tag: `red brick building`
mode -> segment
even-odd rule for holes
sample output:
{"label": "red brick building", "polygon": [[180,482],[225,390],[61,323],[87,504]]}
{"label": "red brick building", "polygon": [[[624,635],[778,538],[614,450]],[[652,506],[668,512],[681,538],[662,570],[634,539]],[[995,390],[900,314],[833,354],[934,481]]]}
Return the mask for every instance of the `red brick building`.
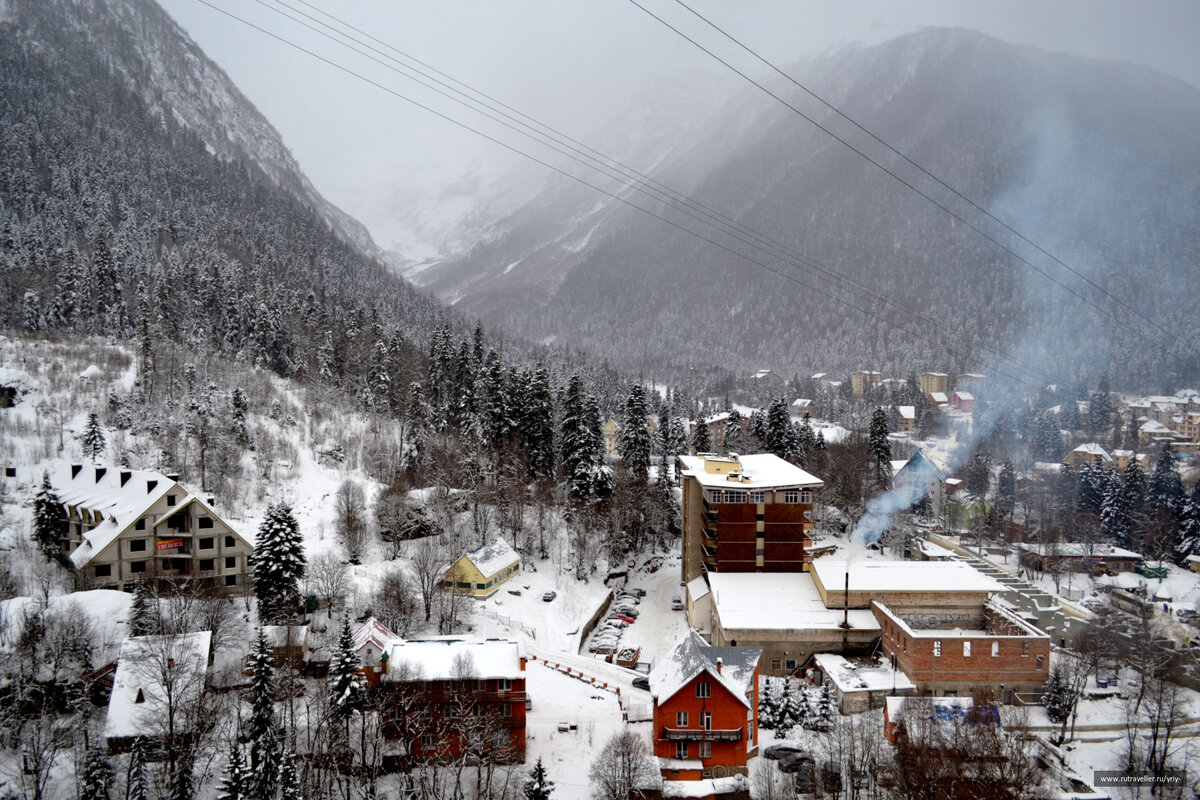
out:
{"label": "red brick building", "polygon": [[880,625],[883,652],[916,685],[919,695],[956,696],[1011,703],[1015,692],[1033,698],[1042,692],[1049,675],[1051,643],[1050,637],[994,601],[989,601],[968,619],[945,618],[937,613],[900,613],[879,602],[872,602],[871,607]]}
{"label": "red brick building", "polygon": [[650,674],[650,689],[654,699],[653,718],[654,755],[658,757],[662,774],[665,780],[698,780],[746,773],[748,760],[758,751],[758,665],[761,647],[712,647],[694,630],[687,634]]}
{"label": "red brick building", "polygon": [[683,580],[688,581],[708,572],[799,572],[804,570],[811,544],[812,523],[810,519],[815,493],[823,484],[821,480],[772,454],[756,454],[741,456],[680,456],[676,470],[682,477],[683,558],[682,563]]}
{"label": "red brick building", "polygon": [[385,693],[388,715],[385,736],[401,740],[407,753],[415,759],[451,759],[463,754],[500,763],[522,763],[525,754],[526,694],[526,657],[519,642],[497,639],[484,640],[451,637],[420,641],[408,641],[392,644],[381,666],[379,690]]}

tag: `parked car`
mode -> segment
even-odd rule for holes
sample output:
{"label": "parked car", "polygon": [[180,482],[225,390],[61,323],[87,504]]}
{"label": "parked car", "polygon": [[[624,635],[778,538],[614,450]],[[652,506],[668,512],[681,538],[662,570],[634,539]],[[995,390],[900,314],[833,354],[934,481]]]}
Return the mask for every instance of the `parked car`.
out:
{"label": "parked car", "polygon": [[806,752],[803,748],[798,745],[786,743],[776,743],[765,748],[762,753],[764,757],[769,760],[778,760],[790,755]]}
{"label": "parked car", "polygon": [[635,618],[625,615],[618,614],[613,617],[614,618],[625,622],[631,624],[637,620]]}
{"label": "parked car", "polygon": [[684,604],[681,595],[674,595],[672,598],[672,604],[671,606],[672,610],[684,610]]}
{"label": "parked car", "polygon": [[779,771],[786,773],[798,773],[803,772],[811,774],[815,767],[815,760],[811,755],[805,752],[800,752],[787,755],[779,760]]}
{"label": "parked car", "polygon": [[638,587],[626,588],[626,593],[631,594],[639,598],[643,598],[646,594],[646,590],[642,588]]}
{"label": "parked car", "polygon": [[604,620],[604,625],[610,628],[617,629],[621,629],[627,627],[628,623],[615,617],[611,617]]}
{"label": "parked car", "polygon": [[632,685],[636,688],[648,691],[650,689],[648,677],[644,676],[640,676],[633,679]]}
{"label": "parked car", "polygon": [[627,605],[619,605],[612,608],[614,613],[622,614],[633,617],[638,616],[640,612],[637,608]]}
{"label": "parked car", "polygon": [[548,602],[553,601],[557,596],[555,591],[548,591],[543,594],[543,601]]}

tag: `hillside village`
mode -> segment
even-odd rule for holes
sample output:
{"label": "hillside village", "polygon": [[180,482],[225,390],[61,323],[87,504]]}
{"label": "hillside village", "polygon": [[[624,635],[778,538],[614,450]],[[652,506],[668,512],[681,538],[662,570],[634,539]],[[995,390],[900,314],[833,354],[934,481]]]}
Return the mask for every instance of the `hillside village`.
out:
{"label": "hillside village", "polygon": [[[624,406],[586,435],[600,456],[562,474],[543,508],[536,481],[482,480],[499,491],[482,495],[430,472],[408,478],[399,503],[352,450],[334,458],[323,434],[283,422],[279,407],[304,401],[297,387],[273,380],[237,415],[210,431],[207,447],[242,430],[284,459],[250,468],[231,499],[207,488],[197,428],[183,427],[171,471],[156,436],[124,416],[120,397],[140,383],[134,360],[117,347],[13,338],[2,349],[3,533],[8,567],[0,628],[9,737],[1,779],[17,796],[53,795],[102,773],[168,794],[177,780],[251,793],[265,766],[302,792],[357,790],[427,797],[510,797],[543,783],[561,797],[897,797],[922,779],[912,760],[920,748],[939,747],[952,766],[925,764],[927,781],[949,773],[969,787],[1016,779],[1052,798],[1118,796],[1090,783],[1093,772],[1141,762],[1188,771],[1191,751],[1179,742],[1200,719],[1196,602],[1200,599],[1195,425],[1200,393],[1136,399],[1099,391],[1014,415],[980,375],[925,374],[900,382],[862,371],[841,382],[814,374],[797,400],[790,381],[764,389],[760,371],[734,402],[714,397],[690,416],[668,394],[633,387]],[[638,471],[647,488],[635,535],[608,527]],[[337,402],[325,412],[338,430],[365,427],[364,453],[373,423]],[[532,496],[514,511],[500,501],[519,486]],[[656,523],[660,489],[674,510]]]}

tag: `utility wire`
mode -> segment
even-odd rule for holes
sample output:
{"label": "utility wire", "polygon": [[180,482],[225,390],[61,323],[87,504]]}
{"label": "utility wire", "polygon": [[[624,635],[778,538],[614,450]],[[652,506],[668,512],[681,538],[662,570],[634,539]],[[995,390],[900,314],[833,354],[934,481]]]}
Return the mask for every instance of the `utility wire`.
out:
{"label": "utility wire", "polygon": [[[907,330],[899,323],[803,281],[794,274],[782,271],[764,262],[629,200],[549,162],[473,127],[350,68],[216,5],[208,0],[195,0],[199,3],[271,38],[433,115],[576,182],[709,244],[729,254],[775,274],[815,293],[825,295],[838,304],[854,310],[868,318],[874,318],[901,330]],[[996,373],[1036,390],[1041,387],[1020,375],[998,367]],[[956,357],[966,357],[929,332],[926,335]]]}
{"label": "utility wire", "polygon": [[[407,67],[380,50],[321,21],[282,0],[275,0],[278,4],[335,33],[386,58],[401,68],[386,64],[339,39],[275,8],[263,0],[255,0],[261,5],[438,93],[582,164],[617,180],[659,202],[664,202],[680,211],[676,204],[681,203],[688,208],[683,213],[777,258],[801,262],[792,266],[802,269],[806,267],[840,283],[845,291],[857,292],[878,303],[895,305],[916,322],[935,327],[937,323],[895,299],[881,294],[754,230],[622,163],[582,143],[419,60],[303,0],[296,1],[340,25],[437,74],[446,80],[433,77],[421,69]],[[1012,362],[1017,368],[1040,373],[1044,379],[1054,381],[1053,376],[986,345],[979,345],[980,350],[989,353],[995,358]],[[412,75],[408,69],[466,99],[469,103]],[[481,104],[504,117],[507,122],[479,109],[473,104]],[[462,86],[466,91],[457,89],[446,81]],[[550,144],[539,137],[550,138],[556,144]],[[465,92],[485,98],[479,101]],[[517,124],[526,130],[519,130],[509,123]]]}
{"label": "utility wire", "polygon": [[[754,86],[832,138],[844,147],[876,167],[910,190],[923,198],[957,221],[1020,262],[1104,315],[1111,316],[1118,323],[1123,323],[1120,319],[1073,288],[1063,283],[961,215],[872,157],[861,149],[837,134],[729,62],[646,7],[636,0],[627,0],[633,5]],[[1162,346],[1135,328],[1129,327],[1131,331],[1151,345]]]}

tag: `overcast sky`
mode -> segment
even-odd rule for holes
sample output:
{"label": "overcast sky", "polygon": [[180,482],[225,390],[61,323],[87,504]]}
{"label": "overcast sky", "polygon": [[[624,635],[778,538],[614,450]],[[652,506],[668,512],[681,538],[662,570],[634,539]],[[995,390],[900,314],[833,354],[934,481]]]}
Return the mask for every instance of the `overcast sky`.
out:
{"label": "overcast sky", "polygon": [[[317,8],[565,133],[581,139],[628,106],[634,93],[675,70],[716,72],[719,65],[626,0],[206,0],[411,98],[495,133],[497,129],[400,76],[278,15],[283,3],[318,18]],[[410,246],[414,237],[413,209],[420,210],[433,226],[462,212],[475,186],[465,176],[493,177],[516,158],[502,148],[222,14],[196,0],[158,0],[270,120],[319,190],[370,228],[378,243],[389,248]],[[736,2],[688,0],[688,4],[776,63],[784,66],[808,54],[855,43],[875,43],[924,26],[938,25],[973,28],[1006,40],[1084,56],[1144,64],[1200,87],[1200,1],[1126,0],[931,0],[895,2],[740,0]],[[673,0],[636,1],[748,70],[751,63]]]}

